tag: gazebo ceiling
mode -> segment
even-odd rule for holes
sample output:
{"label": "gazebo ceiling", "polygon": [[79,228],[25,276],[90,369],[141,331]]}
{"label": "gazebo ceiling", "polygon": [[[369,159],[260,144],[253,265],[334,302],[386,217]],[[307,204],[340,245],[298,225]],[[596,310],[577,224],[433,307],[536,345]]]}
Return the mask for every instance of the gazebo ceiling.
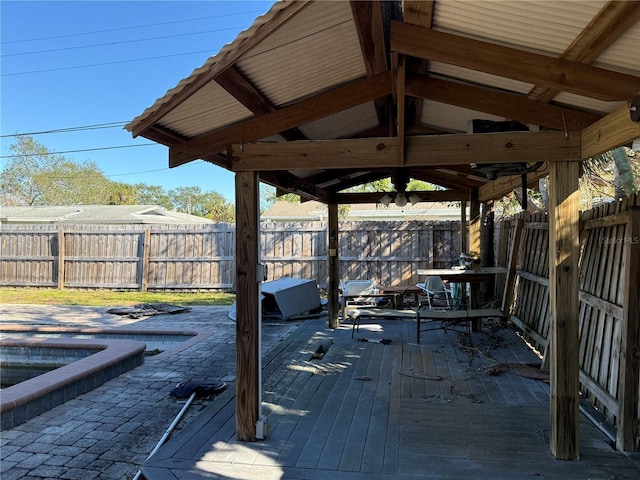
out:
{"label": "gazebo ceiling", "polygon": [[[442,0],[391,2],[308,1],[278,2],[249,28],[127,125],[127,130],[170,147],[169,164],[174,167],[201,158],[230,170],[259,170],[261,179],[283,191],[329,202],[342,189],[392,175],[395,171],[466,194],[470,188],[478,188],[481,201],[500,197],[520,184],[520,175],[490,180],[469,166],[473,163],[505,163],[584,159],[640,136],[639,124],[625,125],[625,133],[603,142],[599,126],[605,119],[611,130],[620,130],[619,121],[628,121],[628,102],[640,92],[640,2],[595,0],[545,1]],[[470,133],[471,120],[514,121],[527,125],[529,132]],[[547,164],[527,178],[532,183],[547,172]]]}

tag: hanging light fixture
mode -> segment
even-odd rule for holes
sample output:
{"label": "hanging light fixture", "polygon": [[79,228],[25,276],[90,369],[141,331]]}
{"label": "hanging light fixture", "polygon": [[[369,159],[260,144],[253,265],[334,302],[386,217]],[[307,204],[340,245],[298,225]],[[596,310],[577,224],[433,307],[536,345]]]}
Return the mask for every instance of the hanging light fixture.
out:
{"label": "hanging light fixture", "polygon": [[409,201],[411,204],[413,206],[420,202],[421,200],[421,199],[420,195],[414,193],[409,196]]}
{"label": "hanging light fixture", "polygon": [[385,206],[386,207],[388,207],[393,200],[393,199],[389,194],[385,194],[384,196],[380,198],[379,202]]}
{"label": "hanging light fixture", "polygon": [[394,203],[399,207],[403,207],[406,206],[407,202],[407,198],[404,192],[401,192],[396,194]]}

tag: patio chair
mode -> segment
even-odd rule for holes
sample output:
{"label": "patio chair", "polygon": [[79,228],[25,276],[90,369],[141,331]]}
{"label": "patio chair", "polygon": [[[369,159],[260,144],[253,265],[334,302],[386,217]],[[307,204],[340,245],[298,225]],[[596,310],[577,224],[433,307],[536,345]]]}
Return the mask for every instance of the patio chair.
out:
{"label": "patio chair", "polygon": [[450,310],[453,306],[453,296],[451,290],[446,286],[441,277],[437,276],[430,276],[425,279],[424,283],[418,283],[417,286],[425,293],[426,301],[426,306],[431,310]]}
{"label": "patio chair", "polygon": [[341,295],[340,302],[342,310],[342,316],[345,320],[347,316],[347,310],[351,309],[378,307],[378,301],[377,296],[380,292],[373,280],[356,280],[346,281],[340,280],[340,285]]}

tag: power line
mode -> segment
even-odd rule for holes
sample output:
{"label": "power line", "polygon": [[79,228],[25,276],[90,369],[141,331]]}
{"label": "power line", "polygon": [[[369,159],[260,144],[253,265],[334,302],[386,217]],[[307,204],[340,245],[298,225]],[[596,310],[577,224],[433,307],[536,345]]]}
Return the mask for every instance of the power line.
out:
{"label": "power line", "polygon": [[122,122],[114,122],[90,125],[63,128],[32,132],[11,134],[0,135],[0,138],[15,137],[30,136],[47,134],[60,133],[64,133],[81,131],[103,129],[109,128],[122,127],[129,122],[124,121]]}
{"label": "power line", "polygon": [[42,153],[20,154],[12,155],[0,156],[0,158],[8,159],[15,158],[22,158],[34,156],[61,155],[59,154],[75,153],[95,151],[109,150],[140,147],[149,146],[156,146],[160,144],[154,143],[144,143],[146,144],[132,145],[111,146],[107,147],[100,147],[88,149],[83,149],[63,151]]}
{"label": "power line", "polygon": [[195,35],[199,35],[232,30],[239,30],[245,27],[231,27],[227,28],[203,31],[177,34],[129,40],[118,41],[95,44],[77,46],[27,52],[4,54],[0,55],[0,57],[9,57],[27,55],[65,51],[96,47],[117,45],[140,42],[166,39],[180,37]]}
{"label": "power line", "polygon": [[22,72],[11,73],[5,74],[7,73],[0,74],[0,77],[4,77],[38,73],[42,73],[74,69],[94,67],[136,62],[141,61],[160,59],[205,53],[210,53],[212,50],[202,50],[200,51],[190,52],[143,58],[100,63],[65,67],[37,70]]}
{"label": "power line", "polygon": [[111,29],[99,30],[69,34],[20,40],[6,41],[1,42],[2,45],[6,45],[10,44],[37,41],[41,41],[54,39],[97,34],[123,30],[136,29],[155,26],[158,26],[196,21],[240,15],[248,15],[262,12],[262,10],[257,10],[253,11],[243,12],[203,17],[191,19],[177,20],[150,24],[146,24],[134,26],[113,28]]}

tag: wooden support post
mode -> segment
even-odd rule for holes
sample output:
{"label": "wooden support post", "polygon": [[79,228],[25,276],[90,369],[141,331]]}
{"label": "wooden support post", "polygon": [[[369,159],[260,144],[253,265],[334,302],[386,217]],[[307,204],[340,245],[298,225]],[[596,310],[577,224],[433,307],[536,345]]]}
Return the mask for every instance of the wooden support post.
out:
{"label": "wooden support post", "polygon": [[640,365],[640,298],[639,294],[640,288],[640,240],[640,207],[631,207],[628,213],[628,220],[624,240],[625,252],[624,263],[625,267],[623,289],[624,294],[619,368],[618,389],[619,406],[618,411],[616,445],[617,449],[625,451],[636,451],[639,447],[638,417]]}
{"label": "wooden support post", "polygon": [[519,253],[520,242],[524,225],[524,222],[521,218],[516,220],[516,223],[514,229],[513,241],[511,246],[508,264],[508,268],[503,295],[502,307],[501,309],[504,315],[509,316],[514,294],[515,282]]}
{"label": "wooden support post", "polygon": [[461,226],[460,230],[461,248],[461,253],[468,253],[468,240],[467,233],[468,235],[467,220],[466,211],[467,205],[467,201],[461,201]]}
{"label": "wooden support post", "polygon": [[328,206],[328,272],[327,295],[329,311],[329,328],[338,328],[338,291],[340,274],[339,269],[339,254],[338,245],[339,247],[338,236],[339,232],[338,227],[338,204],[332,201]]}
{"label": "wooden support post", "polygon": [[256,441],[256,423],[259,417],[261,400],[259,383],[260,379],[259,334],[260,321],[259,308],[258,262],[259,258],[259,185],[257,172],[238,172],[236,176],[236,287],[237,294],[236,305],[237,314],[236,325],[236,436],[238,441]]}
{"label": "wooden support post", "polygon": [[[509,238],[510,222],[506,220],[501,220],[499,227],[499,234],[497,258],[497,267],[507,267],[509,248]],[[506,275],[502,274],[496,274],[496,288],[495,293],[498,299],[500,296],[504,297],[504,290],[506,279]],[[508,314],[502,309],[503,313]]]}
{"label": "wooden support post", "polygon": [[[478,189],[472,189],[470,196],[469,243],[469,253],[474,257],[480,258],[481,246],[481,228],[482,224],[481,211],[481,204],[478,199]],[[470,283],[470,296],[468,308],[474,309],[478,308],[479,287],[478,283]],[[478,329],[478,324],[474,325],[474,329]]]}
{"label": "wooden support post", "polygon": [[151,231],[148,227],[144,232],[143,247],[143,253],[141,269],[141,291],[148,291],[149,266],[150,252],[150,247]]}
{"label": "wooden support post", "polygon": [[558,460],[578,460],[580,455],[579,446],[579,288],[578,280],[579,232],[578,193],[579,162],[555,162],[550,165],[549,184],[549,278],[551,307],[550,352],[550,418],[551,428],[550,451]]}
{"label": "wooden support post", "polygon": [[65,240],[64,229],[60,228],[58,231],[58,271],[57,288],[61,290],[64,288],[65,276]]}
{"label": "wooden support post", "polygon": [[474,256],[478,256],[480,252],[480,242],[481,244],[480,236],[481,226],[480,203],[478,199],[478,189],[475,188],[471,190],[470,199],[469,229],[469,253]]}

